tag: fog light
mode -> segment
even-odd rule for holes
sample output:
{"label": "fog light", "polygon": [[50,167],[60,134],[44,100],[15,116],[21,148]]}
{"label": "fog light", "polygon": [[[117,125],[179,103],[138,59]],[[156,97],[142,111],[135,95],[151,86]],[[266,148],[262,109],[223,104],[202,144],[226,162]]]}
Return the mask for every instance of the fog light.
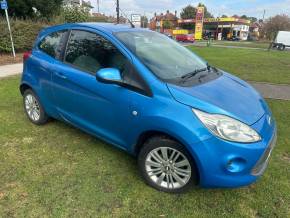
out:
{"label": "fog light", "polygon": [[233,158],[229,160],[226,165],[226,169],[230,172],[233,173],[237,173],[243,171],[246,165],[246,160],[245,160],[241,158]]}

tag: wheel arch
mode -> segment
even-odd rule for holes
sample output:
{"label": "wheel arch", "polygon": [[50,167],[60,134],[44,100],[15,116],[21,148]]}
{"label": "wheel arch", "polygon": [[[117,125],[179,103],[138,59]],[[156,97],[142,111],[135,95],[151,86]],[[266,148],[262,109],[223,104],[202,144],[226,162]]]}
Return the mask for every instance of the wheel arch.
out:
{"label": "wheel arch", "polygon": [[19,88],[21,94],[23,95],[26,90],[29,89],[33,90],[33,88],[29,85],[25,83],[22,83]]}
{"label": "wheel arch", "polygon": [[179,140],[178,140],[171,136],[167,133],[161,131],[155,130],[148,130],[146,131],[141,133],[138,138],[137,141],[136,145],[134,146],[133,151],[135,155],[138,155],[142,147],[146,141],[150,138],[160,136],[164,136],[179,142],[180,144]]}

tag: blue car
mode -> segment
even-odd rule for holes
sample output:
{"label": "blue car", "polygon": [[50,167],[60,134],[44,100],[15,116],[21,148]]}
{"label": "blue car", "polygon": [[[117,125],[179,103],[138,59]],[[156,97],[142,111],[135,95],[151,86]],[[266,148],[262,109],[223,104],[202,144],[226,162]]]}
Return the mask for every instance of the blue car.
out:
{"label": "blue car", "polygon": [[186,190],[194,185],[205,187],[238,187],[248,185],[256,181],[265,171],[276,140],[276,125],[272,114],[265,101],[257,91],[244,81],[228,73],[209,65],[202,59],[170,38],[152,31],[123,25],[96,23],[81,23],[79,24],[66,24],[47,28],[40,32],[31,51],[24,54],[24,66],[20,89],[23,99],[25,112],[32,123],[39,125],[47,123],[51,118],[63,121],[76,127],[136,156],[140,172],[146,183],[161,191],[178,193]]}

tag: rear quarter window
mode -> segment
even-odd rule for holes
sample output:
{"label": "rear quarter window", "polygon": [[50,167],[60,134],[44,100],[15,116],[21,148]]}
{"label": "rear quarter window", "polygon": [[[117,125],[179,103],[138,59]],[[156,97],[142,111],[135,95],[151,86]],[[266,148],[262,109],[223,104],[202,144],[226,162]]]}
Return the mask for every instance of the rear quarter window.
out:
{"label": "rear quarter window", "polygon": [[39,49],[41,50],[50,56],[54,58],[59,59],[62,51],[62,46],[65,42],[64,41],[65,35],[67,32],[66,30],[62,30],[62,31],[55,32],[48,35],[44,38],[43,38],[39,44]]}

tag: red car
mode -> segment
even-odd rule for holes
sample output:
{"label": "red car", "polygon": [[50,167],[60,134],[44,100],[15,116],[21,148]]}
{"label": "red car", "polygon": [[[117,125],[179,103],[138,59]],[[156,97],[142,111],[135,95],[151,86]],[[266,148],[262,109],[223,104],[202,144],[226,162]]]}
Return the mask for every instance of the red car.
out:
{"label": "red car", "polygon": [[181,35],[176,35],[176,41],[187,42],[189,42],[194,43],[195,39],[194,40],[194,35],[192,34],[179,34]]}

